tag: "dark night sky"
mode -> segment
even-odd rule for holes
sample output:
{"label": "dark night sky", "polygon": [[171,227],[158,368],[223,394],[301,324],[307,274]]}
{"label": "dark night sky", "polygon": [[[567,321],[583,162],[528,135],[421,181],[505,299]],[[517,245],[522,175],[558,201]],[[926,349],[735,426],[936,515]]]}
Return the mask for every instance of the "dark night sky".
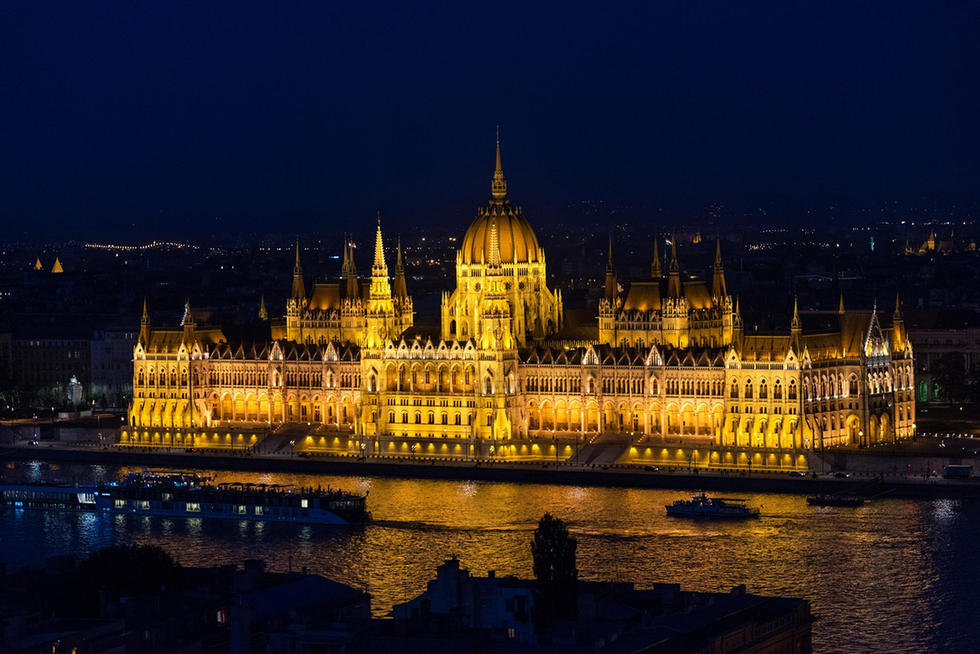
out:
{"label": "dark night sky", "polygon": [[480,3],[383,7],[354,2],[18,2],[0,6],[0,234],[9,237],[45,231],[90,237],[201,235],[218,229],[305,232],[369,219],[380,206],[389,220],[426,220],[473,211],[489,194],[494,124],[501,123],[505,167],[515,200],[530,208],[587,199],[692,212],[714,201],[747,207],[772,203],[866,205],[890,200],[975,205],[980,194],[980,4],[973,2],[693,2],[686,0],[607,9],[603,3],[553,5]]}

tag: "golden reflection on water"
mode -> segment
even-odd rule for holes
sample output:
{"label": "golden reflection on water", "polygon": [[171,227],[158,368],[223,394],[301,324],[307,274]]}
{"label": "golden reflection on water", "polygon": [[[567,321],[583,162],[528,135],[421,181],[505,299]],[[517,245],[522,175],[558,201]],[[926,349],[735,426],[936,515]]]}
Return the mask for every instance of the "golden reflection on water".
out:
{"label": "golden reflection on water", "polygon": [[[666,517],[664,506],[689,494],[675,491],[478,482],[233,472],[217,471],[214,480],[336,487],[369,495],[368,504],[375,522],[363,527],[342,528],[228,521],[170,520],[115,516],[113,533],[93,535],[80,526],[73,538],[101,547],[105,540],[157,543],[174,552],[184,565],[211,565],[264,557],[274,570],[306,569],[369,591],[378,616],[422,591],[442,560],[454,553],[475,574],[531,576],[530,538],[539,518],[547,511],[565,520],[578,540],[578,567],[582,578],[630,581],[642,587],[658,582],[675,582],[690,590],[725,591],[743,582],[751,592],[806,597],[820,618],[813,630],[819,648],[876,651],[884,641],[908,643],[908,650],[934,650],[934,633],[970,604],[956,600],[965,591],[961,578],[949,574],[979,557],[978,505],[947,501],[878,500],[858,509],[808,507],[801,495],[737,494],[762,509],[762,519],[729,523],[693,521]],[[44,529],[63,529],[64,516],[51,515]],[[45,539],[71,548],[60,533],[45,534]],[[113,474],[120,476],[136,469],[120,469]],[[965,527],[973,537],[957,536]]]}

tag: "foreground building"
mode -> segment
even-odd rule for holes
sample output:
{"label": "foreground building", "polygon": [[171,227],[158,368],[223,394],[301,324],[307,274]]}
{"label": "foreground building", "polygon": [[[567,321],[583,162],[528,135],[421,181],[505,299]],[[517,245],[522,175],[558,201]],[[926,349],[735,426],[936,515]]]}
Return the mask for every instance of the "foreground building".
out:
{"label": "foreground building", "polygon": [[805,330],[795,306],[787,334],[745,333],[739,302],[728,293],[719,243],[710,282],[682,274],[674,242],[665,271],[655,244],[650,279],[628,282],[617,279],[611,242],[605,284],[593,338],[565,338],[565,314],[560,290],[548,288],[545,253],[522,211],[509,203],[498,143],[491,198],[465,233],[456,260],[456,288],[441,297],[441,334],[417,334],[399,246],[391,283],[379,218],[370,278],[358,279],[351,248],[345,246],[342,280],[317,284],[307,293],[298,248],[285,320],[271,322],[262,304],[260,333],[248,335],[211,325],[198,325],[188,304],[180,329],[153,327],[145,308],[134,354],[134,398],[121,445],[175,447],[296,449],[311,452],[369,455],[576,460],[579,464],[620,460],[690,465],[790,467],[803,465],[805,451],[836,445],[868,445],[911,437],[914,429],[913,357],[898,302],[887,326],[878,311],[839,311],[824,324]]}

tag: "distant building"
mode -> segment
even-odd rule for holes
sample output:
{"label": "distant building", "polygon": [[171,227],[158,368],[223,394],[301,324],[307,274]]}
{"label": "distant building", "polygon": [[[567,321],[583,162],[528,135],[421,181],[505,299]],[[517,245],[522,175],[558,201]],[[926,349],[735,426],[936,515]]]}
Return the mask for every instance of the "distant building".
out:
{"label": "distant building", "polygon": [[948,401],[934,381],[935,366],[939,360],[950,355],[962,357],[963,371],[964,375],[968,374],[980,365],[980,316],[974,312],[955,310],[924,310],[912,312],[910,316],[909,338],[916,351],[916,397],[919,402],[932,403]]}

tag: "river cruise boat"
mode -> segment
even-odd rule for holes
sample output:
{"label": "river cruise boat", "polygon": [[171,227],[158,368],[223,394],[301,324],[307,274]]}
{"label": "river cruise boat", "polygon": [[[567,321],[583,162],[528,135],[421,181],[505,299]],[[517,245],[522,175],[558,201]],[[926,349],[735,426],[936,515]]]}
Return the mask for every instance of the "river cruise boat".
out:
{"label": "river cruise boat", "polygon": [[815,506],[856,507],[863,506],[866,501],[864,497],[849,493],[844,494],[820,494],[807,497],[806,501],[808,505]]}
{"label": "river cruise boat", "polygon": [[100,485],[96,498],[97,511],[123,514],[189,518],[216,518],[272,522],[286,522],[310,524],[353,524],[367,522],[371,518],[366,509],[366,496],[352,494],[338,489],[305,487],[300,488],[276,484],[228,483],[212,484],[199,478],[183,476],[136,473],[128,476],[121,482]]}
{"label": "river cruise boat", "polygon": [[182,518],[210,518],[288,523],[340,525],[364,523],[370,520],[370,514],[366,509],[366,495],[357,495],[337,489],[287,486],[275,484],[230,483],[211,484],[208,479],[194,475],[134,473],[120,481],[86,486],[62,486],[50,484],[24,485],[20,484],[0,485],[0,507],[19,509],[48,509],[94,511],[102,513]]}
{"label": "river cruise boat", "polygon": [[744,499],[730,498],[717,498],[709,497],[702,492],[695,495],[689,500],[678,500],[670,505],[665,505],[667,515],[677,517],[720,519],[739,519],[759,517],[761,511],[757,508],[746,506]]}

